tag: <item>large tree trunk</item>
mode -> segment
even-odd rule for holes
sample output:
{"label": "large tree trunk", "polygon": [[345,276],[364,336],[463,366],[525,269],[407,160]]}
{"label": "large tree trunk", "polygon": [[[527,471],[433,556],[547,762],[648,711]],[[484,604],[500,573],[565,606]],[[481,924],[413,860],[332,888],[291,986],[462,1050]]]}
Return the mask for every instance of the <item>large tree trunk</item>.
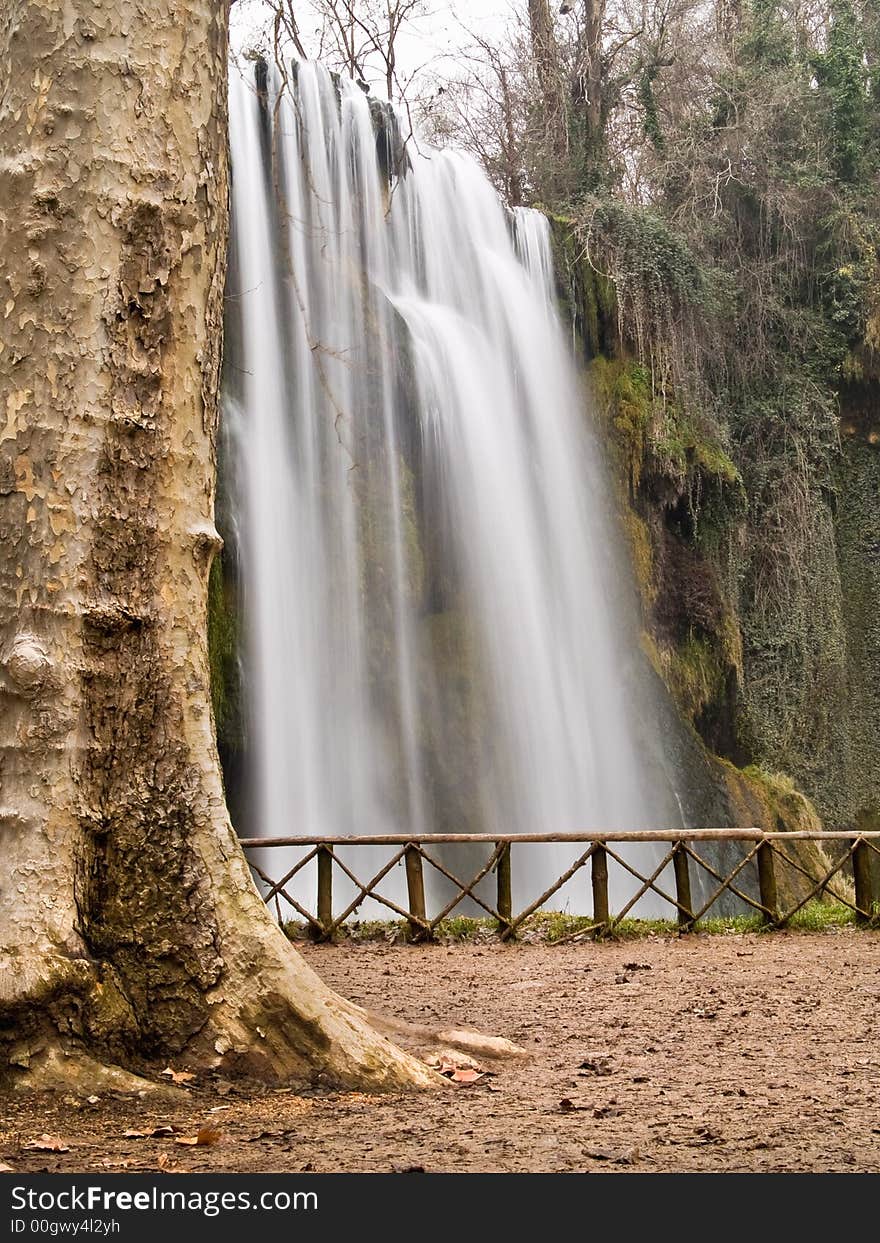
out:
{"label": "large tree trunk", "polygon": [[157,1057],[281,1077],[320,1073],[337,1082],[382,1087],[432,1083],[433,1073],[371,1029],[358,1010],[329,991],[288,945],[255,890],[225,809],[210,712],[205,632],[208,571],[219,541],[213,527],[214,456],[227,218],[225,4],[210,0],[5,0],[0,8],[0,593],[0,831],[3,843],[0,955],[0,1043],[13,1077],[32,1083],[74,1080],[107,1061],[143,1070]]}
{"label": "large tree trunk", "polygon": [[546,135],[547,155],[552,166],[546,170],[544,179],[551,188],[558,183],[557,193],[564,186],[568,153],[568,126],[565,78],[549,0],[528,0],[528,15],[532,55],[541,92],[539,108]]}
{"label": "large tree trunk", "polygon": [[582,33],[578,51],[577,82],[576,94],[582,110],[584,119],[582,176],[585,185],[590,189],[601,180],[606,160],[606,127],[607,123],[605,94],[607,68],[603,55],[603,40],[606,6],[606,0],[583,0]]}

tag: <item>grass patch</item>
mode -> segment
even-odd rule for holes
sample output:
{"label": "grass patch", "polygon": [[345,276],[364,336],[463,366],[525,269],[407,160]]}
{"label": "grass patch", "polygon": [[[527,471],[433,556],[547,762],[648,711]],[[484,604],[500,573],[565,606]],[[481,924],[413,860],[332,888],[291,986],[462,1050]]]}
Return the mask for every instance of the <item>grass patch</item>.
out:
{"label": "grass patch", "polygon": [[836,901],[826,901],[812,900],[793,916],[787,926],[796,929],[811,931],[823,931],[840,927],[856,926],[855,912],[843,903]]}
{"label": "grass patch", "polygon": [[[592,917],[543,910],[534,914],[517,927],[515,938],[520,943],[556,943],[577,937],[587,938],[595,929]],[[843,927],[856,927],[855,913],[842,902],[817,900],[809,902],[783,926],[793,930],[817,932],[830,931]],[[348,922],[334,934],[334,941],[408,943],[415,939],[407,920],[355,921]],[[498,941],[498,922],[488,917],[479,918],[458,916],[442,920],[434,930],[433,939],[439,943],[481,943]],[[670,937],[679,935],[675,920],[626,918],[615,925],[606,938],[617,940],[634,940],[652,937]],[[696,932],[712,935],[732,935],[768,931],[759,913],[703,919],[696,926]],[[284,932],[293,941],[309,940],[309,930],[304,921],[290,921],[284,924]]]}

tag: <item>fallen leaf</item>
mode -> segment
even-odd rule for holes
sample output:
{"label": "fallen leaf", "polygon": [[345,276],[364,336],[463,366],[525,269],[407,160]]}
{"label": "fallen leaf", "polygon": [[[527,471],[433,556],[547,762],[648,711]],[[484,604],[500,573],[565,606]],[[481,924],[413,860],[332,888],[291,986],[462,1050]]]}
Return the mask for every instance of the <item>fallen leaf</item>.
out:
{"label": "fallen leaf", "polygon": [[459,1068],[454,1071],[451,1076],[452,1081],[457,1083],[468,1084],[476,1082],[484,1077],[484,1073],[471,1068]]}
{"label": "fallen leaf", "polygon": [[158,1168],[163,1169],[168,1168],[170,1163],[168,1153],[166,1152],[162,1152],[159,1157],[157,1163]]}
{"label": "fallen leaf", "polygon": [[184,1071],[177,1071],[169,1066],[160,1073],[164,1076],[168,1077],[176,1084],[184,1084],[190,1082],[196,1078],[195,1074]]}
{"label": "fallen leaf", "polygon": [[37,1140],[32,1141],[23,1146],[27,1149],[37,1151],[65,1153],[70,1151],[69,1146],[65,1144],[63,1140],[44,1134]]}
{"label": "fallen leaf", "polygon": [[0,1163],[0,1172],[14,1172],[14,1167],[11,1166],[5,1163]]}
{"label": "fallen leaf", "polygon": [[149,1133],[149,1138],[167,1138],[171,1137],[175,1134],[176,1128],[169,1124],[159,1126]]}
{"label": "fallen leaf", "polygon": [[454,1082],[465,1084],[471,1084],[492,1074],[492,1073],[472,1064],[459,1063],[447,1060],[435,1059],[427,1064],[444,1076]]}
{"label": "fallen leaf", "polygon": [[180,1145],[187,1146],[209,1146],[220,1142],[223,1133],[208,1123],[200,1128],[196,1136],[190,1137],[177,1137],[175,1142]]}

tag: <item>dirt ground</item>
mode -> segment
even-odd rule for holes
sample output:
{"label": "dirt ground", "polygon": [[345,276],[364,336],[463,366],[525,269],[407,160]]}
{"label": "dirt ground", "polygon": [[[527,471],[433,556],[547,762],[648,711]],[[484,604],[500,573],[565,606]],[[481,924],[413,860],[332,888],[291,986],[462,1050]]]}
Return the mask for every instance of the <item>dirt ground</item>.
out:
{"label": "dirt ground", "polygon": [[[16,1171],[154,1170],[230,1172],[333,1171],[721,1171],[880,1172],[880,933],[842,930],[834,932],[658,937],[614,943],[407,946],[370,943],[305,948],[304,953],[331,985],[369,1008],[418,1023],[472,1027],[517,1041],[529,1057],[492,1065],[495,1074],[429,1095],[370,1097],[320,1089],[253,1092],[227,1082],[194,1079],[183,1087],[179,1104],[101,1098],[83,1103],[51,1096],[0,1097],[0,1162]],[[220,1135],[210,1145],[186,1145],[206,1124]],[[27,1148],[43,1135],[68,1151]]]}

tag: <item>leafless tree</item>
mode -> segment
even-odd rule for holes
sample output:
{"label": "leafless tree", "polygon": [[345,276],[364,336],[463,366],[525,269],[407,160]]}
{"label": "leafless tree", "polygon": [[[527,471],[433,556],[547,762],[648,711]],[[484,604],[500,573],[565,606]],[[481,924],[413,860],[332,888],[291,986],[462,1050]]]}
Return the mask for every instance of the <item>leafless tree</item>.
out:
{"label": "leafless tree", "polygon": [[273,49],[277,52],[289,44],[301,58],[313,57],[322,60],[366,86],[377,79],[389,100],[404,99],[407,83],[399,73],[400,36],[414,21],[429,14],[429,0],[263,0],[270,17]]}

